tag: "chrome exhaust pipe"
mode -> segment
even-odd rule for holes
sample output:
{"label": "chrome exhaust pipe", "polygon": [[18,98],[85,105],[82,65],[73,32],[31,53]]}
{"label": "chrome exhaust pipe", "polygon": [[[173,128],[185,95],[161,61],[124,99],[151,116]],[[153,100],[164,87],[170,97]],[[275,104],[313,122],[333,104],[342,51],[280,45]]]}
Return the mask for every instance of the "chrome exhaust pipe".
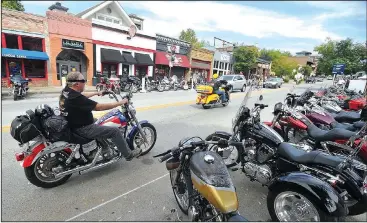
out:
{"label": "chrome exhaust pipe", "polygon": [[97,165],[85,170],[81,171],[82,172],[89,170],[93,170],[98,169],[111,164],[116,162],[117,161],[121,159],[121,157],[116,157],[118,158],[115,158],[105,163],[100,163],[102,164]]}
{"label": "chrome exhaust pipe", "polygon": [[76,172],[82,171],[88,169],[92,167],[96,164],[97,160],[101,153],[102,149],[103,148],[99,148],[91,164],[86,165],[79,167],[66,171],[60,173],[55,175],[55,178],[62,177],[63,177],[67,175],[72,174]]}

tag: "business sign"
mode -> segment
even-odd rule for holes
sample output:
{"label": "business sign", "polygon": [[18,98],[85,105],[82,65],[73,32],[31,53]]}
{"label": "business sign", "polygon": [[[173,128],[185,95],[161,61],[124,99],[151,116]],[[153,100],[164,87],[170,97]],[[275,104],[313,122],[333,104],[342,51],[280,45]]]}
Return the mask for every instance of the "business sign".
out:
{"label": "business sign", "polygon": [[173,52],[179,54],[180,50],[180,46],[176,45],[167,44],[167,52]]}
{"label": "business sign", "polygon": [[225,54],[221,54],[221,61],[228,62],[230,61],[230,56]]}
{"label": "business sign", "polygon": [[340,74],[344,73],[345,65],[346,64],[337,64],[333,65],[332,73],[335,74]]}
{"label": "business sign", "polygon": [[2,57],[15,58],[25,59],[28,58],[24,55],[20,55],[12,54],[7,53],[9,54],[2,54]]}
{"label": "business sign", "polygon": [[84,50],[84,42],[77,41],[73,40],[62,39],[62,48],[66,48],[80,50]]}

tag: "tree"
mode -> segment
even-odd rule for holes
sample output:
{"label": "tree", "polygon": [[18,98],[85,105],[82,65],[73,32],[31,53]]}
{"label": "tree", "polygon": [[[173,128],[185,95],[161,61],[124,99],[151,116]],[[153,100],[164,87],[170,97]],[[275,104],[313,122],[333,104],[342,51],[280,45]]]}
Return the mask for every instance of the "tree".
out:
{"label": "tree", "polygon": [[325,43],[316,46],[314,50],[318,52],[321,56],[318,62],[318,73],[324,73],[328,75],[332,75],[332,68],[334,64],[341,63],[346,65],[344,72],[344,74],[353,74],[357,72],[362,70],[366,70],[366,65],[363,61],[367,59],[366,50],[366,44],[358,43],[354,43],[352,39],[348,38],[344,40],[334,41],[327,37]]}
{"label": "tree", "polygon": [[297,63],[289,59],[290,55],[291,56],[290,52],[283,52],[279,50],[271,49],[263,49],[261,50],[260,51],[260,58],[270,61],[272,61],[272,71],[274,71],[276,75],[280,77],[284,76],[291,75],[293,70],[297,68]]}
{"label": "tree", "polygon": [[310,66],[306,65],[304,65],[303,67],[302,65],[301,72],[304,76],[310,76],[310,75],[312,72],[312,68]]}
{"label": "tree", "polygon": [[235,60],[234,68],[235,72],[241,72],[239,71],[247,72],[256,65],[256,60],[259,56],[259,51],[257,47],[253,46],[239,46],[241,47],[237,47],[234,51],[233,56]]}
{"label": "tree", "polygon": [[25,10],[23,5],[20,0],[9,0],[5,1],[0,2],[2,3],[2,7],[5,8],[11,9],[19,11],[23,11]]}
{"label": "tree", "polygon": [[199,42],[198,37],[197,39],[196,34],[194,30],[189,28],[190,29],[184,30],[182,30],[180,34],[179,39],[190,43],[193,48],[201,48],[205,45],[205,41],[203,42],[204,41]]}

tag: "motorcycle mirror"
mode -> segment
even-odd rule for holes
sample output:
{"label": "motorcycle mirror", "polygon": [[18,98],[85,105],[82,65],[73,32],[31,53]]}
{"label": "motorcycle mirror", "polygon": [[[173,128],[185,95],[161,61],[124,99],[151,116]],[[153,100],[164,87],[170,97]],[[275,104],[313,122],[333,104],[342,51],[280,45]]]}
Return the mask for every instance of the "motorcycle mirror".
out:
{"label": "motorcycle mirror", "polygon": [[260,95],[259,99],[260,101],[263,100],[263,95]]}

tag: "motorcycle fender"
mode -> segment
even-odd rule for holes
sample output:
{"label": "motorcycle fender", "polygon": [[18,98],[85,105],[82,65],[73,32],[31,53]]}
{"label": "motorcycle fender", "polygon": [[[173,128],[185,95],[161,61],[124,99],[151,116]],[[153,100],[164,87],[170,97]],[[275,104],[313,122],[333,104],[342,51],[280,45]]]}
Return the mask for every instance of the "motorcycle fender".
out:
{"label": "motorcycle fender", "polygon": [[219,95],[215,94],[212,94],[208,96],[207,99],[206,104],[212,104],[216,103],[219,99]]}
{"label": "motorcycle fender", "polygon": [[52,150],[52,151],[56,151],[64,149],[67,153],[71,153],[70,149],[64,147],[69,143],[63,142],[57,142],[47,147],[45,143],[41,143],[35,146],[32,150],[31,154],[27,156],[24,160],[22,164],[22,167],[26,168],[34,164],[34,163],[39,157]]}
{"label": "motorcycle fender", "polygon": [[[139,131],[138,126],[136,125],[134,125],[128,135],[127,139],[128,145],[129,143],[130,148],[134,148],[132,147],[133,143],[132,145],[133,142],[132,139],[133,141],[132,136],[136,133],[134,132]],[[144,123],[150,123],[147,120],[143,120],[139,122],[140,125]]]}
{"label": "motorcycle fender", "polygon": [[269,185],[269,191],[279,188],[284,188],[286,187],[303,189],[303,190],[308,192],[308,194],[312,196],[314,201],[322,211],[336,217],[343,216],[347,216],[347,209],[343,199],[340,196],[332,187],[331,185],[327,183],[312,175],[301,172],[290,172],[282,175],[272,180]]}

